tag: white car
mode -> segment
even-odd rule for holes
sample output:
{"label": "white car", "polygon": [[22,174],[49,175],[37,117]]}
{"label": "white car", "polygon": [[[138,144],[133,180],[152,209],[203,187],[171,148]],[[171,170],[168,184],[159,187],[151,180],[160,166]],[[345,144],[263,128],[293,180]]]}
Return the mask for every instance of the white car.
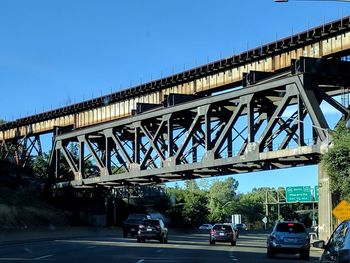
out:
{"label": "white car", "polygon": [[202,224],[199,228],[199,230],[211,230],[213,226],[210,224]]}

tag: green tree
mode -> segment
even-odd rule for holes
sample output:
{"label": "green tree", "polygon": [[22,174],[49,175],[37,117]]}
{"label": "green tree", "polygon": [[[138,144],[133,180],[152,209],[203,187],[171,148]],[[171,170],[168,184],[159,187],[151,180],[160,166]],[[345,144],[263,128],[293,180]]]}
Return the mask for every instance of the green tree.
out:
{"label": "green tree", "polygon": [[327,153],[325,153],[322,159],[325,165],[326,170],[330,177],[330,188],[332,192],[338,196],[338,198],[344,199],[350,201],[350,136],[350,129],[346,127],[345,122],[340,122],[337,126],[333,135],[333,147],[330,148]]}
{"label": "green tree", "polygon": [[180,188],[177,184],[175,187],[169,188],[166,189],[166,193],[168,197],[169,203],[169,207],[167,211],[167,214],[172,221],[177,223],[181,225],[184,221],[182,214],[184,203],[184,189]]}
{"label": "green tree", "polygon": [[252,192],[241,195],[237,203],[236,208],[234,212],[238,214],[241,214],[243,218],[243,222],[253,224],[256,222],[260,222],[263,217],[265,216],[264,205],[264,197],[260,191],[252,191]]}
{"label": "green tree", "polygon": [[186,222],[190,224],[192,226],[197,226],[207,221],[208,210],[207,207],[207,199],[203,191],[202,191],[198,189],[186,189],[184,193],[184,203],[183,207],[182,214]]}
{"label": "green tree", "polygon": [[234,179],[230,177],[223,181],[219,180],[215,181],[210,188],[208,194],[208,200],[209,218],[210,222],[217,222],[221,221],[222,222],[229,218],[231,214],[232,209],[230,209],[235,201],[236,191],[238,186],[238,182]]}
{"label": "green tree", "polygon": [[39,155],[32,159],[31,164],[30,164],[34,172],[41,177],[46,178],[47,178],[47,172],[49,160],[49,154],[45,153],[41,154],[43,155]]}

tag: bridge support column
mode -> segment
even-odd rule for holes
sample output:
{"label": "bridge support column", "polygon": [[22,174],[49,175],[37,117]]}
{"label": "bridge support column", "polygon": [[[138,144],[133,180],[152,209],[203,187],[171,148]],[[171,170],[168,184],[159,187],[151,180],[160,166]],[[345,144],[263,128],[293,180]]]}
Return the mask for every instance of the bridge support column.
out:
{"label": "bridge support column", "polygon": [[328,240],[332,232],[332,203],[330,189],[330,179],[327,173],[325,168],[322,163],[319,163],[318,168],[318,174],[319,196],[318,214],[319,238],[321,240]]}

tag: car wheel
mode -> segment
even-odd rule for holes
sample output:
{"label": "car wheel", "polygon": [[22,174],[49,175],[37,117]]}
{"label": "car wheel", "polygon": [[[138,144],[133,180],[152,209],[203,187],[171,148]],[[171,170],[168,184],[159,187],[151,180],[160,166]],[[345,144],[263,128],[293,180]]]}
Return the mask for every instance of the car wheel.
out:
{"label": "car wheel", "polygon": [[168,242],[167,235],[164,239],[164,243],[167,244]]}
{"label": "car wheel", "polygon": [[300,258],[304,260],[309,260],[310,256],[310,252],[311,251],[308,250],[300,252]]}
{"label": "car wheel", "polygon": [[210,240],[209,244],[210,242],[210,245],[215,245],[215,241],[214,240]]}
{"label": "car wheel", "polygon": [[275,256],[275,252],[271,249],[273,248],[268,247],[267,250],[267,257],[272,258]]}

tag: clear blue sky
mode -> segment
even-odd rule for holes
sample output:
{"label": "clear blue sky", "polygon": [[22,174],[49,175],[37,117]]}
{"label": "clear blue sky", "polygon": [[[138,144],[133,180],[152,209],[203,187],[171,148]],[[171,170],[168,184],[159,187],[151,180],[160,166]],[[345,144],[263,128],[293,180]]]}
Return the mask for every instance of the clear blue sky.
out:
{"label": "clear blue sky", "polygon": [[[350,10],[350,3],[324,2],[303,2],[275,3],[271,0],[219,0],[213,1],[165,0],[130,0],[126,1],[80,0],[0,0],[0,119],[11,120],[115,91],[136,84],[163,76],[217,59],[252,48],[299,31],[348,15]],[[317,184],[317,169],[312,167],[239,175],[240,184],[239,191],[245,192],[254,187],[266,186],[313,185]]]}

